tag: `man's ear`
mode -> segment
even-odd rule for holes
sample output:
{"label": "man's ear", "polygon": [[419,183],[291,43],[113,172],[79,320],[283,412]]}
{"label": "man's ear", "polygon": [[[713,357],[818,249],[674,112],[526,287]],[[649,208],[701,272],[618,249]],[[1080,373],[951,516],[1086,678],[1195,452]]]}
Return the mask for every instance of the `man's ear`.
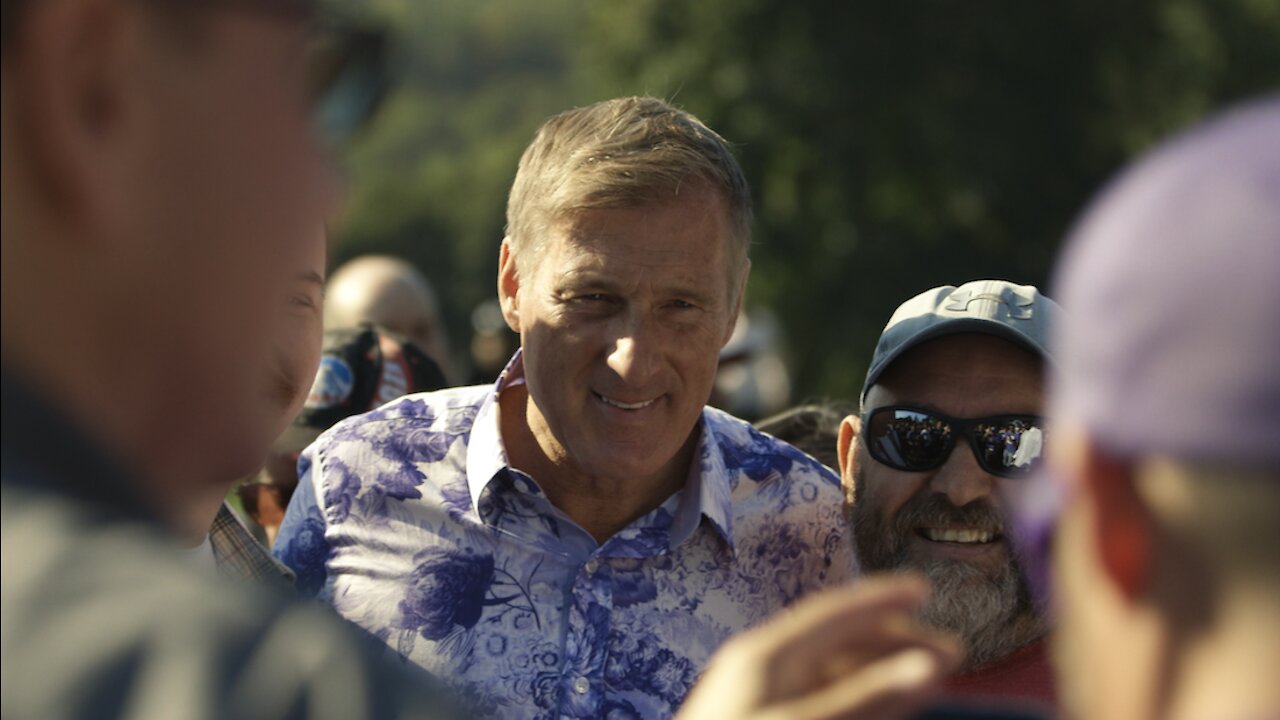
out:
{"label": "man's ear", "polygon": [[6,71],[17,75],[13,83],[16,89],[14,125],[31,179],[52,209],[73,222],[99,223],[119,205],[113,193],[120,190],[117,174],[120,165],[112,148],[130,91],[127,68],[135,64],[130,55],[137,52],[141,29],[140,11],[129,4],[107,0],[62,0],[58,2],[29,3],[28,14]]}
{"label": "man's ear", "polygon": [[508,326],[517,334],[521,333],[518,304],[518,294],[520,287],[520,277],[515,259],[510,246],[510,238],[504,238],[501,247],[497,286],[501,309]]}
{"label": "man's ear", "polygon": [[744,303],[746,287],[751,268],[751,263],[748,258],[744,264],[743,270],[736,289],[736,301],[729,318],[729,322],[721,343],[721,348],[728,344],[736,327]]}
{"label": "man's ear", "polygon": [[1091,443],[1085,443],[1081,483],[1095,518],[1095,546],[1100,554],[1100,566],[1126,599],[1132,603],[1145,594],[1151,574],[1153,526],[1150,511],[1138,490],[1133,465],[1106,455]]}
{"label": "man's ear", "polygon": [[837,447],[842,486],[844,490],[846,507],[850,506],[854,501],[856,494],[855,480],[858,460],[857,453],[857,441],[861,428],[861,419],[855,415],[848,415],[842,422],[838,434]]}

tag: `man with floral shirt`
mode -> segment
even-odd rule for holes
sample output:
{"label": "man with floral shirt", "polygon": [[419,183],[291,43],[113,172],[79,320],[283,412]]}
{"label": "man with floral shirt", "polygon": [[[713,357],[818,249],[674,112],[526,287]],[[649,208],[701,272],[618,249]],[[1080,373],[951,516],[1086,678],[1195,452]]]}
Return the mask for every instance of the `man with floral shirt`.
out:
{"label": "man with floral shirt", "polygon": [[661,717],[674,713],[717,646],[801,596],[853,576],[852,552],[842,536],[839,480],[809,457],[707,406],[721,349],[733,331],[749,268],[750,194],[740,169],[722,139],[692,116],[652,98],[623,98],[569,111],[547,121],[523,156],[510,197],[498,276],[499,297],[506,320],[521,337],[521,348],[495,385],[415,395],[342,423],[321,437],[301,458],[299,483],[275,550],[298,574],[299,587],[329,600],[340,613],[456,687],[481,715],[505,717]]}

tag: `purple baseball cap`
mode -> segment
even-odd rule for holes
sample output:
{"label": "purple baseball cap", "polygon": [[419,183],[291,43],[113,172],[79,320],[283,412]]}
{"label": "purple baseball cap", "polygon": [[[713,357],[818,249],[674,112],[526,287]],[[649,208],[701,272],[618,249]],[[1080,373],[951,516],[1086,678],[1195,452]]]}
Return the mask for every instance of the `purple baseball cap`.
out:
{"label": "purple baseball cap", "polygon": [[1091,205],[1072,233],[1057,267],[1053,293],[1068,311],[1051,334],[1059,372],[1051,384],[1050,407],[1054,420],[1078,423],[1104,448],[1121,456],[1164,454],[1186,460],[1222,463],[1248,468],[1280,468],[1280,95],[1231,110],[1157,148],[1116,178]]}

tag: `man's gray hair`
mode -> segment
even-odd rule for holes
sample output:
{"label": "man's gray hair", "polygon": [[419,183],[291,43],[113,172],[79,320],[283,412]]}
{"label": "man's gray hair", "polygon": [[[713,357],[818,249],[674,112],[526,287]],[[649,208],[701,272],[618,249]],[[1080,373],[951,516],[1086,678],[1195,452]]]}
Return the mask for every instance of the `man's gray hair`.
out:
{"label": "man's gray hair", "polygon": [[752,212],[750,192],[744,175],[725,140],[692,115],[653,97],[627,97],[604,101],[558,114],[543,124],[522,156],[508,200],[506,238],[514,260],[539,249],[551,224],[578,209],[632,207],[676,197],[683,188],[700,182],[709,184],[723,196],[729,213],[732,279],[739,276],[747,258]]}

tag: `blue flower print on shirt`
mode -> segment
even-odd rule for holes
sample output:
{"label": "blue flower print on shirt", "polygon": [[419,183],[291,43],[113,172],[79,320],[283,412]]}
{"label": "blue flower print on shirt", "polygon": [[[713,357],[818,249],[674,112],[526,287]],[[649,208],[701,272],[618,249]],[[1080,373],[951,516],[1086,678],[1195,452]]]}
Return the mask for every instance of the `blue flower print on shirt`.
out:
{"label": "blue flower print on shirt", "polygon": [[418,631],[422,637],[431,640],[441,640],[457,628],[470,629],[478,622],[483,611],[485,596],[494,581],[495,569],[492,555],[477,555],[456,552],[441,548],[431,548],[425,561],[421,562],[411,575],[408,590],[399,605],[401,616],[401,627]]}
{"label": "blue flower print on shirt", "polygon": [[509,697],[533,698],[537,706],[544,709],[551,709],[558,704],[561,673],[561,656],[559,644],[544,641],[531,648],[510,653],[498,683],[510,689],[505,694]]}
{"label": "blue flower print on shirt", "polygon": [[386,433],[371,441],[373,448],[380,454],[404,464],[429,463],[438,463],[447,455],[455,441],[460,438],[458,434],[428,429],[423,423],[415,423],[414,426]]}
{"label": "blue flower print on shirt", "polygon": [[374,486],[381,492],[384,497],[403,501],[413,499],[420,499],[422,495],[418,487],[424,477],[422,473],[415,468],[401,468],[397,471],[378,471],[374,479]]}
{"label": "blue flower print on shirt", "polygon": [[439,485],[442,505],[449,517],[455,521],[459,521],[471,510],[472,502],[469,488],[467,484],[465,475],[460,475]]}
{"label": "blue flower print on shirt", "polygon": [[427,401],[418,397],[407,396],[361,416],[367,422],[405,417],[412,417],[428,426],[434,424],[436,416],[436,409]]}
{"label": "blue flower print on shirt", "polygon": [[341,460],[333,459],[328,462],[327,468],[333,479],[324,490],[324,501],[333,523],[342,523],[350,515],[355,498],[362,486],[359,476],[355,473]]}
{"label": "blue flower print on shirt", "polygon": [[296,571],[295,587],[302,596],[314,596],[320,591],[326,581],[326,572],[325,563],[327,559],[328,547],[324,539],[325,528],[323,522],[315,518],[306,518],[301,526],[292,536],[280,556],[281,561]]}
{"label": "blue flower print on shirt", "polygon": [[456,404],[452,405],[448,408],[448,415],[446,423],[446,431],[451,434],[464,436],[468,435],[481,408],[473,403],[465,403],[460,405]]}
{"label": "blue flower print on shirt", "polygon": [[608,656],[605,667],[605,677],[609,685],[625,691],[638,691],[660,698],[674,709],[682,702],[691,689],[697,677],[697,669],[685,658],[677,655],[668,649],[657,645],[651,636],[639,636],[629,633],[620,633],[610,632]]}
{"label": "blue flower print on shirt", "polygon": [[794,526],[772,523],[764,525],[755,542],[745,548],[745,560],[748,565],[748,584],[754,592],[768,591],[779,594],[789,602],[802,594],[807,573],[806,553],[811,552],[809,543],[802,538]]}
{"label": "blue flower print on shirt", "polygon": [[541,539],[555,540],[561,537],[560,523],[556,518],[546,512],[547,505],[538,486],[528,476],[508,468],[503,468],[494,477],[483,495],[477,511],[482,521],[494,527],[510,525],[522,526],[529,522],[540,524],[547,534],[538,534]]}
{"label": "blue flower print on shirt", "polygon": [[[416,631],[427,640],[441,640],[458,630],[470,630],[480,621],[485,607],[505,606],[504,612],[512,610],[531,614],[535,627],[541,624],[525,586],[509,573],[496,567],[492,555],[452,550],[442,547],[431,547],[414,556],[419,563],[411,575],[404,598],[399,604],[400,616],[399,627]],[[531,578],[540,564],[535,564],[529,572]]]}
{"label": "blue flower print on shirt", "polygon": [[[793,463],[799,458],[781,448],[785,447],[752,429],[748,430],[749,436],[746,444],[726,443],[721,446],[725,467],[730,472],[741,471],[748,477],[757,482],[763,482],[771,477],[786,476],[791,470]],[[795,455],[800,455],[799,450],[794,450]]]}
{"label": "blue flower print on shirt", "polygon": [[600,709],[600,717],[606,720],[643,720],[638,710],[630,703],[620,698],[607,700],[603,703]]}
{"label": "blue flower print on shirt", "polygon": [[639,672],[650,665],[656,656],[659,647],[648,636],[630,632],[621,632],[615,628],[610,632],[605,668],[606,681],[612,686],[624,691],[639,689]]}
{"label": "blue flower print on shirt", "polygon": [[639,559],[619,558],[612,561],[613,577],[613,602],[616,607],[625,607],[652,601],[657,597],[657,588],[650,573],[646,573],[646,564]]}
{"label": "blue flower print on shirt", "polygon": [[540,672],[535,677],[532,683],[532,696],[536,705],[540,708],[548,710],[554,709],[559,705],[560,682],[560,672]]}
{"label": "blue flower print on shirt", "polygon": [[691,663],[686,658],[675,655],[670,649],[660,648],[644,668],[638,671],[640,678],[640,689],[663,699],[673,708],[681,704],[691,689],[697,675]]}

